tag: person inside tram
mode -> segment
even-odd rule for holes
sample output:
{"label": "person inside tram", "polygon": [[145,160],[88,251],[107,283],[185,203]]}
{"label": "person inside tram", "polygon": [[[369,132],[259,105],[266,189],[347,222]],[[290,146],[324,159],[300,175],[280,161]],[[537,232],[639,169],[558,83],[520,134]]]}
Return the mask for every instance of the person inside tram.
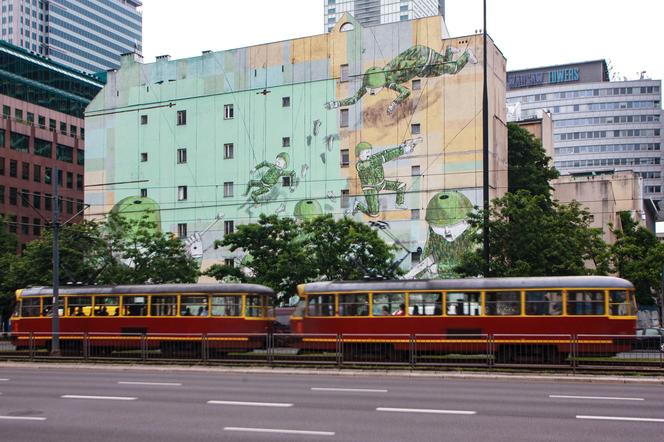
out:
{"label": "person inside tram", "polygon": [[105,305],[100,308],[100,309],[96,311],[95,315],[98,316],[109,316],[106,306]]}
{"label": "person inside tram", "polygon": [[404,316],[405,314],[405,308],[406,308],[405,304],[401,303],[399,306],[399,309],[393,313],[393,316]]}
{"label": "person inside tram", "polygon": [[418,316],[420,315],[419,308],[417,305],[415,305],[412,310],[412,313],[410,313],[414,316]]}
{"label": "person inside tram", "polygon": [[390,314],[390,313],[389,309],[387,305],[383,305],[381,312],[381,315],[384,316],[389,316]]}
{"label": "person inside tram", "polygon": [[75,316],[86,316],[82,306],[79,306],[76,311]]}

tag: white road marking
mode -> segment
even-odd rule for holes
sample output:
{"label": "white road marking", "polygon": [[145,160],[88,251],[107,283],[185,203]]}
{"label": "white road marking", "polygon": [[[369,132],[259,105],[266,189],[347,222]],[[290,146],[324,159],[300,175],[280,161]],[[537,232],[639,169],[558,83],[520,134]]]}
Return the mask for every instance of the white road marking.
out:
{"label": "white road marking", "polygon": [[475,415],[477,411],[453,410],[429,409],[421,409],[399,408],[395,408],[377,407],[375,411],[397,412],[412,413],[419,413],[442,414],[467,415]]}
{"label": "white road marking", "polygon": [[644,401],[644,398],[624,397],[611,397],[589,396],[583,396],[561,395],[549,395],[550,398],[573,399],[599,400],[612,400],[635,401]]}
{"label": "white road marking", "polygon": [[380,393],[386,393],[389,391],[386,389],[373,389],[351,388],[334,388],[316,387],[312,387],[311,390],[314,391],[319,391],[342,392],[357,392]]}
{"label": "white road marking", "polygon": [[16,420],[37,421],[44,421],[47,419],[44,417],[34,417],[14,416],[0,416],[1,421],[2,420]]}
{"label": "white road marking", "polygon": [[216,405],[231,405],[246,406],[269,407],[275,407],[284,408],[291,407],[294,405],[291,403],[278,403],[256,402],[252,402],[230,401],[210,400],[206,403]]}
{"label": "white road marking", "polygon": [[603,416],[581,415],[577,415],[576,418],[579,419],[602,420],[621,421],[647,422],[655,422],[664,423],[664,419],[652,418],[625,417],[609,416]]}
{"label": "white road marking", "polygon": [[284,434],[303,435],[326,436],[334,436],[336,432],[322,431],[293,430],[283,429],[257,428],[233,427],[224,427],[225,431],[255,432],[258,433],[275,433]]}
{"label": "white road marking", "polygon": [[137,400],[137,397],[128,397],[106,396],[97,396],[75,395],[62,395],[61,398],[68,399],[81,399],[104,400],[111,400],[126,401],[130,401]]}
{"label": "white road marking", "polygon": [[122,381],[118,381],[118,384],[123,385],[135,385],[156,386],[182,386],[182,383],[157,382],[144,382]]}

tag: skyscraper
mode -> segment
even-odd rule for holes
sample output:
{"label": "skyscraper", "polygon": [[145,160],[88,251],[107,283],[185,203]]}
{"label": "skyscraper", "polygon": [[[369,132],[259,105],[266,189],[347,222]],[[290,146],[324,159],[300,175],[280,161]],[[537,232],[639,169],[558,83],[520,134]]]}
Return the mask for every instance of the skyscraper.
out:
{"label": "skyscraper", "polygon": [[140,52],[142,47],[142,16],[138,8],[143,4],[137,0],[2,0],[2,39],[29,51],[48,57],[66,66],[90,73],[97,72],[119,67],[120,54],[136,51]]}
{"label": "skyscraper", "polygon": [[444,16],[445,0],[325,0],[325,29],[328,33],[343,13],[348,12],[364,26],[370,26],[437,15]]}

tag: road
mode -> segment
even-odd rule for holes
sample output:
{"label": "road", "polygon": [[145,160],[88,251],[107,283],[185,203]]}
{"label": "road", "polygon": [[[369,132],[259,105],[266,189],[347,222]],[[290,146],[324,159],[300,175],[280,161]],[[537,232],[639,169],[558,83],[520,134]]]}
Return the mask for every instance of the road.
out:
{"label": "road", "polygon": [[417,378],[377,375],[361,376],[225,373],[217,371],[136,370],[125,368],[84,368],[26,367],[0,367],[0,439],[7,441],[134,441],[147,442],[232,440],[237,441],[402,441],[659,441],[664,433],[664,385],[622,384],[513,380]]}

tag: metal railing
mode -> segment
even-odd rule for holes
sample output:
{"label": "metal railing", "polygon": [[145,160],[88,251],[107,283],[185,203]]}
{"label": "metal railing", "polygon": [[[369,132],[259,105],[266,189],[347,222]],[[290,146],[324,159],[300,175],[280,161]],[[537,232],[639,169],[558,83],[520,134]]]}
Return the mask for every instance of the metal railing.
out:
{"label": "metal railing", "polygon": [[430,334],[201,334],[164,334],[60,333],[61,354],[54,357],[50,352],[51,333],[16,333],[0,338],[0,360],[57,360],[165,362],[187,362],[243,365],[360,367],[387,366],[407,368],[470,368],[483,369],[506,368],[553,368],[575,370],[598,370],[645,371],[664,374],[664,338],[657,336],[568,334],[545,335],[523,334],[434,335]]}

